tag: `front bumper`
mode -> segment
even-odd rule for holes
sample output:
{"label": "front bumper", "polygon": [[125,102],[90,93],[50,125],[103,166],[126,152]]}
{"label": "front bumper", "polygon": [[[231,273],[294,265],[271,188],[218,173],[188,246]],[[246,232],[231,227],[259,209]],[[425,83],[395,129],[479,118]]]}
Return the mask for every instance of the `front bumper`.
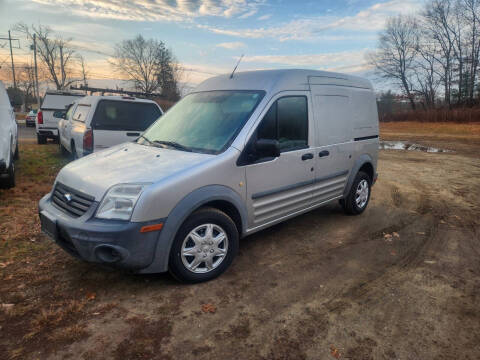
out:
{"label": "front bumper", "polygon": [[73,218],[57,207],[50,200],[51,194],[47,194],[39,201],[39,214],[42,226],[42,230],[67,252],[73,256],[89,262],[98,263],[118,268],[134,270],[140,270],[149,266],[153,260],[160,232],[156,231],[152,232],[141,233],[140,229],[144,226],[163,222],[162,219],[155,221],[137,223],[126,221],[104,220],[93,218],[99,203],[95,202],[85,214],[78,218]]}

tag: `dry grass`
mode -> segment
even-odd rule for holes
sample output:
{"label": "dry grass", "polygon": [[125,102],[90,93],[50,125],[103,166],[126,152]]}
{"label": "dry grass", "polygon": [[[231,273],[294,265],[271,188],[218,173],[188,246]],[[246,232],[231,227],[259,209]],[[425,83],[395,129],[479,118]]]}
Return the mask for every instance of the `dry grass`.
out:
{"label": "dry grass", "polygon": [[404,111],[391,114],[386,114],[382,116],[381,121],[391,122],[402,121],[431,122],[456,122],[461,123],[476,122],[480,120],[480,106],[469,108],[455,108],[450,110],[448,109],[439,109],[408,111]]}
{"label": "dry grass", "polygon": [[471,138],[474,137],[480,137],[480,122],[464,123],[442,122],[425,122],[404,121],[400,122],[394,122],[380,123],[380,131],[381,135],[400,134],[411,134],[424,136],[465,137]]}

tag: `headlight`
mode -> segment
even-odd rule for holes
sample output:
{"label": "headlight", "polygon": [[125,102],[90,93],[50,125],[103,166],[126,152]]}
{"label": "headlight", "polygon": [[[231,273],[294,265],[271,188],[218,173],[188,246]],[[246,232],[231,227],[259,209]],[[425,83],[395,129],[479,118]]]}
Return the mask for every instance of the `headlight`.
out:
{"label": "headlight", "polygon": [[144,184],[120,184],[112,187],[107,193],[101,203],[96,213],[96,218],[107,219],[129,220],[130,219],[135,205],[142,192],[146,185]]}

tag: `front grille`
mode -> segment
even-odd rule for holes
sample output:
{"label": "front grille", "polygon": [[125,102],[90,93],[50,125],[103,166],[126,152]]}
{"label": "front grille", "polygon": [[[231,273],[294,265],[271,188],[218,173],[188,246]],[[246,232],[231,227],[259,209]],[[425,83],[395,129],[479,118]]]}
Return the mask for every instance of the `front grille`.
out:
{"label": "front grille", "polygon": [[[60,183],[57,183],[53,192],[52,197],[52,202],[59,208],[68,214],[74,217],[79,217],[86,213],[92,205],[94,201],[94,197],[90,196],[78,191],[68,187]],[[66,197],[70,197],[71,199],[69,202]]]}

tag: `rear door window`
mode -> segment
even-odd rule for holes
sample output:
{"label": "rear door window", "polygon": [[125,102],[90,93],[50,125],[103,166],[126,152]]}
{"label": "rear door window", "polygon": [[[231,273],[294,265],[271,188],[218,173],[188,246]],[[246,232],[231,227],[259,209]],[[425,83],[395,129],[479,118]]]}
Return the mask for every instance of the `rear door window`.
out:
{"label": "rear door window", "polygon": [[107,100],[101,100],[98,105],[92,120],[92,128],[99,130],[112,130],[135,131],[144,131],[162,115],[160,109],[154,103],[147,103]]}
{"label": "rear door window", "polygon": [[72,119],[76,121],[85,122],[91,107],[92,106],[88,105],[79,104],[76,109],[73,115]]}

